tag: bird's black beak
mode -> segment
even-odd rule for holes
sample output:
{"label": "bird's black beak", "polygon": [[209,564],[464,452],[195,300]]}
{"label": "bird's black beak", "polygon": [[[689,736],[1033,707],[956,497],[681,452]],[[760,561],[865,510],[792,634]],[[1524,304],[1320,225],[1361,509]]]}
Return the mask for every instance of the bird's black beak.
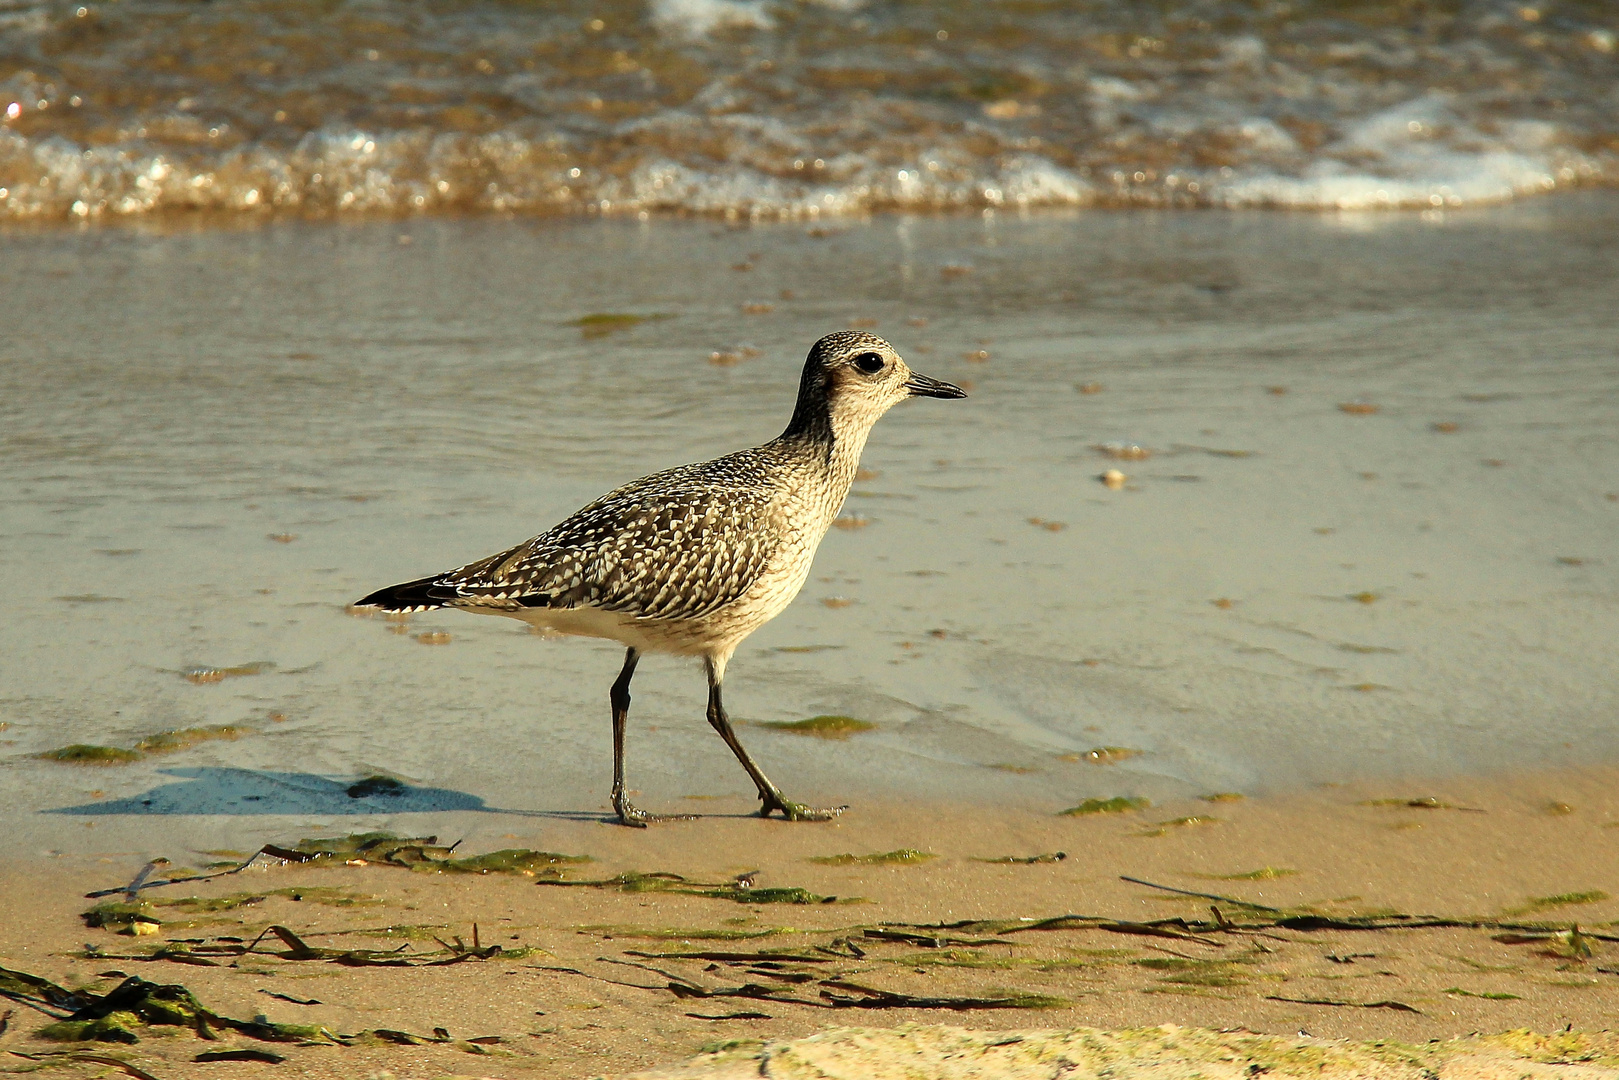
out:
{"label": "bird's black beak", "polygon": [[904,385],[911,396],[923,396],[946,399],[959,399],[968,397],[966,392],[956,385],[941,381],[913,371]]}

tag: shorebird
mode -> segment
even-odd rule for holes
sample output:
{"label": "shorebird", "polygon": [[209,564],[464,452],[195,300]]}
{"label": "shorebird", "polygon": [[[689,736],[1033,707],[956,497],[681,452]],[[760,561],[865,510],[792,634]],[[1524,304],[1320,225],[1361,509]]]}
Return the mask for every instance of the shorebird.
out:
{"label": "shorebird", "polygon": [[708,681],[707,719],[737,758],[758,789],[761,817],[778,811],[789,820],[827,820],[842,812],[789,801],[746,752],[725,714],[721,688],[727,663],[742,640],[789,605],[806,581],[816,549],[843,505],[872,425],[894,405],[910,397],[964,398],[961,388],[911,371],[889,343],[871,334],[845,330],[816,341],[803,368],[795,409],[785,431],[767,444],[637,479],[599,498],[559,524],[520,545],[443,573],[383,588],[356,602],[355,607],[405,613],[446,607],[510,617],[563,634],[612,639],[627,646],[624,664],[610,691],[614,758],[611,803],[622,823],[638,827],[661,818],[632,806],[624,787],[624,752],[631,680],[643,652],[701,657]]}

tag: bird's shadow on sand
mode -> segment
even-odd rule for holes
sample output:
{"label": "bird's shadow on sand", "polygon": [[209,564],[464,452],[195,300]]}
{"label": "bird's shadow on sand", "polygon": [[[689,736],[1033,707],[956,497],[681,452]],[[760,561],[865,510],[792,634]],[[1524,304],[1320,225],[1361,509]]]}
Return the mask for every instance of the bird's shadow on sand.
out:
{"label": "bird's shadow on sand", "polygon": [[49,814],[80,816],[278,815],[367,816],[380,814],[464,811],[597,822],[606,818],[601,812],[558,810],[516,810],[488,806],[481,797],[457,790],[415,786],[398,781],[347,780],[311,774],[217,767],[175,767],[158,770],[161,774],[178,778],[136,796],[45,810]]}

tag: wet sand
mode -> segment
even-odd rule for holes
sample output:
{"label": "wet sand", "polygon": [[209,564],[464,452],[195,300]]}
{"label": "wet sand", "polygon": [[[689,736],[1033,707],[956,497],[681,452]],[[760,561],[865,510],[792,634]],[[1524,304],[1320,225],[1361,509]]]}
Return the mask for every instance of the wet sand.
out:
{"label": "wet sand", "polygon": [[[513,831],[494,843],[592,857],[563,869],[567,880],[604,880],[629,871],[673,873],[719,887],[746,872],[754,889],[799,887],[837,902],[795,904],[539,884],[522,874],[447,875],[383,866],[281,865],[149,892],[160,933],[133,937],[84,926],[82,893],[127,882],[143,862],[137,853],[8,860],[0,872],[0,966],[48,977],[69,988],[109,989],[125,972],[159,983],[182,983],[222,1016],[319,1025],[340,1035],[380,1029],[500,1042],[397,1045],[370,1038],[354,1046],[266,1044],[228,1033],[215,1045],[183,1033],[113,1048],[158,1076],[204,1075],[204,1066],[182,1065],[203,1050],[245,1045],[287,1055],[286,1068],[308,1076],[613,1076],[682,1060],[717,1040],[790,1039],[832,1027],[941,1023],[976,1029],[1143,1027],[1166,1023],[1274,1034],[1419,1042],[1514,1028],[1604,1030],[1619,1003],[1619,858],[1619,772],[1599,768],[1330,787],[1260,800],[1177,800],[1126,813],[1071,816],[923,801],[862,802],[830,826],[748,819],[744,800],[694,803],[704,817],[638,832],[584,816]],[[290,948],[272,936],[250,956],[215,955],[215,967],[149,958],[163,943],[186,942],[199,954],[274,924],[319,948],[390,950],[446,959],[437,938],[521,951],[444,966],[394,968],[289,958]],[[1357,930],[1276,927],[1276,914],[1243,903],[1332,918],[1402,914],[1492,919],[1517,925]],[[924,998],[1043,996],[1038,1008],[826,1008],[834,998],[871,1002],[848,984]],[[36,1052],[62,1048],[33,1039],[45,1018],[16,1007],[3,1049]],[[911,865],[825,865],[811,858],[905,849],[937,856]],[[169,902],[186,897],[241,898],[261,898],[225,911]],[[1097,915],[1054,929],[1020,931],[1015,920]],[[1061,852],[1063,861],[1008,865],[977,860]],[[177,845],[164,849],[180,870],[212,859]],[[265,1065],[208,1064],[206,1075],[260,1074]],[[697,996],[749,984],[766,987],[763,997]],[[1121,875],[1227,900],[1194,898],[1121,880]],[[926,928],[966,920],[1014,920],[999,926]],[[1157,922],[1157,937],[1123,925]],[[1582,936],[1544,936],[1578,923]],[[1210,921],[1260,929],[1209,929]],[[297,1005],[266,991],[321,1003]]]}
{"label": "wet sand", "polygon": [[[610,765],[606,694],[621,654],[609,642],[544,642],[513,621],[440,611],[403,623],[351,618],[343,605],[377,586],[457,565],[532,535],[626,478],[770,439],[784,425],[807,344],[853,322],[889,336],[920,371],[974,386],[970,400],[900,407],[875,429],[855,491],[795,605],[746,642],[728,669],[727,702],[755,756],[795,799],[947,798],[1049,811],[1092,797],[1188,798],[1215,789],[1258,795],[1341,779],[1478,772],[1619,760],[1619,613],[1619,371],[1612,354],[1619,198],[1598,192],[1469,213],[1309,216],[1138,212],[956,218],[879,217],[835,230],[688,221],[535,223],[463,219],[360,225],[6,232],[0,390],[0,572],[8,582],[0,628],[0,802],[12,809],[0,853],[247,847],[295,830],[437,832],[491,848],[507,832],[603,803]],[[701,717],[703,678],[691,665],[651,657],[636,679],[628,775],[650,809],[750,790]],[[160,732],[224,725],[251,732],[100,770],[34,757],[76,742],[128,749]],[[758,725],[845,714],[876,726],[845,741],[817,741]],[[350,798],[353,781],[380,772],[407,785],[388,796]],[[602,335],[579,319],[613,312],[650,318]],[[1085,759],[1106,746],[1137,751],[1108,770]]]}

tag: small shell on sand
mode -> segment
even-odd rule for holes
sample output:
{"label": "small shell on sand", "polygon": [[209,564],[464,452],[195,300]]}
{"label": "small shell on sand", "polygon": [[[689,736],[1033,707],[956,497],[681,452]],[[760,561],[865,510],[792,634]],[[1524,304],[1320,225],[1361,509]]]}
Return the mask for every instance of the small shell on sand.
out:
{"label": "small shell on sand", "polygon": [[1103,485],[1113,490],[1121,489],[1125,484],[1127,478],[1124,473],[1116,469],[1109,469],[1100,474],[1098,478]]}
{"label": "small shell on sand", "polygon": [[269,534],[267,538],[274,542],[286,544],[296,541],[299,538],[297,534],[285,533],[278,533],[276,534]]}
{"label": "small shell on sand", "polygon": [[1104,389],[1103,383],[1095,382],[1088,382],[1077,386],[1078,391],[1082,394],[1087,395],[1092,395],[1101,393]]}
{"label": "small shell on sand", "polygon": [[1363,402],[1348,402],[1337,405],[1340,411],[1352,415],[1371,415],[1379,412],[1379,405]]}
{"label": "small shell on sand", "polygon": [[822,604],[828,608],[839,609],[849,606],[855,602],[852,599],[844,596],[830,596],[822,599]]}
{"label": "small shell on sand", "polygon": [[414,636],[414,640],[424,645],[439,645],[451,643],[452,635],[446,632],[437,631],[419,633]]}

